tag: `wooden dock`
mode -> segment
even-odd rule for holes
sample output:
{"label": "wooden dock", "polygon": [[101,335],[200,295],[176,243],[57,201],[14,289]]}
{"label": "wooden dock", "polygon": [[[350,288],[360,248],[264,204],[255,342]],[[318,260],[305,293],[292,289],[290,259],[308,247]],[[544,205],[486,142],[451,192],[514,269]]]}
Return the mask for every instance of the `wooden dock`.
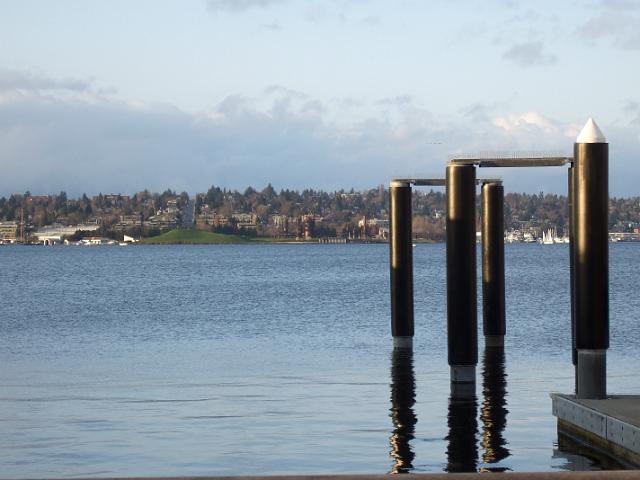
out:
{"label": "wooden dock", "polygon": [[632,466],[640,466],[640,395],[614,395],[602,400],[578,399],[573,395],[568,395],[551,393],[553,414],[558,418],[558,431],[598,451]]}

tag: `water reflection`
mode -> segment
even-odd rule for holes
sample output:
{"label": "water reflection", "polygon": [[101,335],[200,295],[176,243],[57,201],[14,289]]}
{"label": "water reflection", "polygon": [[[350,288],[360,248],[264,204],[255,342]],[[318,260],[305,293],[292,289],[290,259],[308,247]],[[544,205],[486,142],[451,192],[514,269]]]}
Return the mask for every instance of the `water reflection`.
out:
{"label": "water reflection", "polygon": [[624,463],[607,455],[600,451],[574,439],[571,435],[566,433],[559,429],[557,446],[554,450],[552,458],[565,460],[563,464],[558,467],[563,470],[574,471],[601,470],[611,470],[634,469],[633,465]]}
{"label": "water reflection", "polygon": [[483,466],[482,471],[503,471],[508,469],[503,467],[491,466],[500,462],[510,455],[510,451],[506,447],[507,443],[503,436],[508,412],[506,398],[507,391],[506,389],[505,354],[503,347],[485,347],[482,374],[484,400],[482,404],[480,417],[483,424],[482,445],[484,452],[482,458],[483,463],[490,466]]}
{"label": "water reflection", "polygon": [[[482,388],[483,398],[480,410],[480,418],[482,422],[482,435],[480,444],[483,450],[480,471],[503,471],[509,469],[496,465],[510,455],[504,435],[508,411],[506,407],[506,393],[505,353],[503,347],[485,347],[482,372]],[[453,391],[449,399],[448,420],[449,433],[447,437],[447,472],[476,472],[479,466],[478,429],[478,401],[474,393],[458,389]]]}
{"label": "water reflection", "polygon": [[413,350],[409,348],[394,348],[391,357],[391,405],[390,414],[394,427],[390,440],[391,450],[390,455],[395,461],[390,473],[407,473],[413,469],[413,462],[415,455],[409,442],[414,439],[415,427],[417,420],[413,407],[415,403],[415,377],[413,363]]}
{"label": "water reflection", "polygon": [[475,393],[467,394],[453,391],[449,399],[448,416],[449,435],[445,438],[448,442],[447,449],[447,463],[446,472],[477,472],[478,456],[478,449],[477,438],[478,428],[477,417],[478,405]]}

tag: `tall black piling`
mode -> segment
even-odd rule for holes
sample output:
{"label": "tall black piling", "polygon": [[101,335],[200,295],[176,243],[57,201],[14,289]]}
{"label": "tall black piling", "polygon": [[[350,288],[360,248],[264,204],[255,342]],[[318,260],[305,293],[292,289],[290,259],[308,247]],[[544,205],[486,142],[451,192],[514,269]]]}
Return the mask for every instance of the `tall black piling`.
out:
{"label": "tall black piling", "polygon": [[451,388],[458,396],[465,392],[470,395],[475,395],[475,369],[478,358],[477,335],[476,248],[476,224],[475,189],[476,181],[475,166],[471,165],[451,163],[447,166],[446,173],[447,215],[446,221],[447,237],[447,304],[448,360],[451,370]]}
{"label": "tall black piling", "polygon": [[391,328],[395,346],[402,347],[411,347],[414,334],[413,276],[412,243],[412,191],[411,186],[408,182],[392,181],[390,185],[390,258]]}
{"label": "tall black piling", "polygon": [[608,246],[608,145],[604,136],[593,120],[589,119],[576,141],[574,148],[574,163],[573,200],[575,225],[574,268],[575,302],[575,344],[577,351],[577,398],[606,398],[606,351],[609,345]]}
{"label": "tall black piling", "polygon": [[496,183],[485,183],[482,187],[482,277],[483,299],[483,331],[485,338],[485,345],[491,347],[504,346],[504,337],[506,329],[505,314],[505,277],[504,254],[504,223],[503,210],[504,198],[503,185]]}
{"label": "tall black piling", "polygon": [[568,192],[567,196],[568,202],[568,226],[569,248],[570,298],[571,344],[571,357],[575,372],[575,390],[577,393],[577,353],[575,339],[575,277],[574,273],[575,253],[575,234],[574,230],[575,222],[573,201],[574,179],[574,168],[572,164],[568,170]]}

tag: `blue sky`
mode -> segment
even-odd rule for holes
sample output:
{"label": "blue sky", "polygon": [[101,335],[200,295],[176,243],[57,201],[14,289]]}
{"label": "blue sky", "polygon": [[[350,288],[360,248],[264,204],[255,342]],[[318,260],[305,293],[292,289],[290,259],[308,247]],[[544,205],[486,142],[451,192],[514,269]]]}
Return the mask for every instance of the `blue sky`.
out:
{"label": "blue sky", "polygon": [[[214,184],[231,188],[262,187],[270,182],[277,188],[364,189],[388,182],[393,175],[442,175],[448,155],[490,151],[537,151],[570,153],[577,133],[590,116],[594,117],[611,143],[610,182],[612,196],[638,195],[640,142],[640,1],[603,0],[552,2],[479,1],[274,0],[103,0],[14,0],[0,3],[0,195],[15,192],[53,193],[63,189],[71,194],[171,189],[199,192]],[[482,175],[503,175],[506,191],[565,192],[565,172],[552,170],[480,171]]]}

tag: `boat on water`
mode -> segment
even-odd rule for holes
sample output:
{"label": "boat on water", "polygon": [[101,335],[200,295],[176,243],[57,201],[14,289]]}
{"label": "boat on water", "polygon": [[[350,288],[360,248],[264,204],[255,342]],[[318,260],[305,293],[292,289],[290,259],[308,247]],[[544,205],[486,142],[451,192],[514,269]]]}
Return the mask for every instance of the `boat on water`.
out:
{"label": "boat on water", "polygon": [[551,228],[543,232],[543,237],[537,241],[541,244],[549,245],[552,244],[564,244],[569,243],[569,239],[567,236],[561,237],[557,236],[555,229]]}
{"label": "boat on water", "polygon": [[553,244],[554,242],[555,233],[553,229],[548,229],[547,231],[543,231],[543,235],[542,239],[539,240],[539,243],[547,245],[549,244]]}

